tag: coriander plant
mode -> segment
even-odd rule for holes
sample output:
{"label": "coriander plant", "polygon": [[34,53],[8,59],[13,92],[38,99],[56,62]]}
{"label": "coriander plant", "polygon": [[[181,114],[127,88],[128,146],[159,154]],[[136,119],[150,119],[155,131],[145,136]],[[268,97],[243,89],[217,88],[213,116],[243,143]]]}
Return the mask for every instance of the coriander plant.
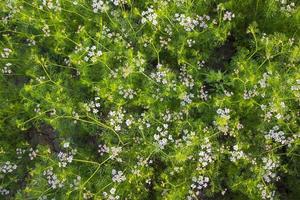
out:
{"label": "coriander plant", "polygon": [[297,200],[300,196],[300,3],[296,0],[89,0],[1,0],[0,6],[0,199],[71,200],[75,199],[112,200],[225,200],[229,199],[240,200]]}

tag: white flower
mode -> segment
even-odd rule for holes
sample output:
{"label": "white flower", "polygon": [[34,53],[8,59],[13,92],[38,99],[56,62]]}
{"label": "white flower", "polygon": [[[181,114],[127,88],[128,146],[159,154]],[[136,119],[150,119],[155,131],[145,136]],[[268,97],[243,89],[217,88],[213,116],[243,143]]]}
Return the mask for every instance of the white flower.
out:
{"label": "white flower", "polygon": [[118,157],[119,155],[122,151],[122,147],[112,147],[110,148],[111,158],[113,160],[115,160],[119,162],[122,162],[122,159]]}
{"label": "white flower", "polygon": [[116,200],[120,199],[120,196],[119,195],[115,195],[116,191],[116,189],[115,188],[111,188],[109,192],[109,195],[107,192],[103,192],[103,195],[105,199],[110,200]]}
{"label": "white flower", "polygon": [[157,15],[154,11],[153,6],[150,6],[147,10],[142,12],[142,18],[141,23],[144,24],[147,22],[149,22],[153,25],[156,26],[158,24],[157,19]]}
{"label": "white flower", "polygon": [[12,64],[10,63],[6,63],[6,64],[1,71],[2,71],[3,74],[11,74],[12,72],[11,68]]}
{"label": "white flower", "polygon": [[224,21],[228,20],[229,21],[233,20],[231,19],[235,17],[235,14],[231,13],[233,12],[227,11],[224,13],[223,19]]}
{"label": "white flower", "polygon": [[125,123],[126,123],[127,126],[130,126],[132,124],[132,120],[128,119],[127,119]]}
{"label": "white flower", "polygon": [[209,19],[211,18],[207,15],[199,16],[198,15],[194,18],[189,16],[187,16],[184,14],[180,14],[176,13],[175,16],[174,15],[176,21],[179,22],[179,26],[180,25],[188,32],[192,31],[197,27],[204,29],[208,28],[207,21],[211,20]]}
{"label": "white flower", "polygon": [[38,149],[34,150],[35,149],[31,148],[29,150],[29,156],[30,160],[34,160],[32,159],[36,158],[38,151]]}
{"label": "white flower", "polygon": [[60,11],[61,9],[59,0],[43,0],[42,5],[44,6],[40,6],[41,10],[43,7],[57,11]]}
{"label": "white flower", "polygon": [[64,148],[68,148],[70,143],[69,142],[65,142],[63,145]]}
{"label": "white flower", "polygon": [[89,62],[87,61],[96,62],[97,59],[103,55],[103,52],[101,50],[97,50],[96,46],[92,45],[94,46],[88,47],[85,49],[87,52],[86,56],[84,57],[84,61]]}
{"label": "white flower", "polygon": [[43,33],[44,32],[45,37],[49,37],[50,35],[50,29],[48,25],[46,23],[42,29]]}
{"label": "white flower", "polygon": [[263,176],[264,180],[268,183],[272,181],[271,180],[275,179],[276,180],[280,179],[279,178],[275,172],[274,171],[278,166],[279,168],[279,164],[278,161],[273,161],[273,160],[269,158],[263,157],[262,160],[264,165],[263,167],[265,171]]}
{"label": "white flower", "polygon": [[57,176],[53,173],[53,169],[51,166],[50,168],[44,171],[43,174],[45,176],[46,176],[47,181],[50,186],[52,189],[61,188],[64,186],[63,183],[63,181],[60,181]]}
{"label": "white flower", "polygon": [[122,171],[116,171],[114,168],[112,171],[112,181],[115,182],[121,183],[122,182],[126,180],[126,178],[123,173]]}
{"label": "white flower", "polygon": [[6,161],[5,163],[0,166],[0,172],[7,174],[5,173],[11,173],[15,170],[17,169],[17,165],[13,163],[9,162],[11,161]]}
{"label": "white flower", "polygon": [[66,167],[68,163],[71,163],[73,159],[73,157],[76,153],[76,150],[73,150],[73,151],[65,153],[63,152],[59,152],[58,156],[59,162],[59,167]]}
{"label": "white flower", "polygon": [[191,190],[188,192],[191,194],[196,193],[196,195],[199,195],[202,190],[207,187],[208,187],[209,182],[209,178],[207,177],[201,176],[201,175],[198,177],[193,177],[192,180],[193,182],[190,187],[191,187]]}
{"label": "white flower", "polygon": [[92,5],[93,11],[94,13],[98,13],[100,11],[101,13],[104,9],[104,2],[101,0],[93,0]]}
{"label": "white flower", "polygon": [[276,142],[280,143],[284,145],[286,144],[290,144],[295,140],[292,138],[286,137],[286,135],[283,131],[279,131],[279,126],[274,126],[270,131],[265,134],[265,139],[270,140],[274,140]]}
{"label": "white flower", "polygon": [[208,138],[205,138],[204,144],[202,146],[201,144],[201,149],[199,153],[198,152],[199,157],[198,161],[199,163],[199,167],[198,165],[197,170],[200,170],[206,167],[208,164],[213,163],[215,158],[212,152],[212,146]]}
{"label": "white flower", "polygon": [[0,187],[0,194],[3,196],[9,195],[10,191],[6,189],[1,186]]}
{"label": "white flower", "polygon": [[4,48],[2,54],[1,52],[1,57],[4,58],[8,58],[12,52],[12,50],[8,48]]}

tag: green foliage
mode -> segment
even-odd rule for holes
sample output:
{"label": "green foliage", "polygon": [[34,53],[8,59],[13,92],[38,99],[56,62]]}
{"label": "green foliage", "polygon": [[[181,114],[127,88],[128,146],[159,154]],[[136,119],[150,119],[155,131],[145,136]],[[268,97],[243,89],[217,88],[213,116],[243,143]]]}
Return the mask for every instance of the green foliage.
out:
{"label": "green foliage", "polygon": [[0,7],[0,199],[110,199],[164,199],[169,200],[192,199],[298,199],[300,195],[299,161],[300,151],[299,129],[300,77],[300,9],[298,1],[261,0],[204,0],[200,1],[186,0],[160,0],[152,1],[130,0],[2,0]]}

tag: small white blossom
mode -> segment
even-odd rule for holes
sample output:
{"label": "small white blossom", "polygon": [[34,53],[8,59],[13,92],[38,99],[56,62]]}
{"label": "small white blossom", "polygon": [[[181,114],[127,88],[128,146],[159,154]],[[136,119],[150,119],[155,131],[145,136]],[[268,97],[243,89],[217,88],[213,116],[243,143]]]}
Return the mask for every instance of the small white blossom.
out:
{"label": "small white blossom", "polygon": [[229,20],[227,21],[231,21],[235,16],[235,14],[233,14],[233,13],[229,11],[225,11],[223,18],[224,21]]}
{"label": "small white blossom", "polygon": [[3,174],[11,173],[15,170],[17,169],[17,165],[13,163],[9,162],[11,161],[6,161],[4,164],[0,165],[0,172],[5,173]]}
{"label": "small white blossom", "polygon": [[76,153],[76,150],[72,150],[71,152],[59,152],[58,155],[59,163],[59,167],[66,167],[68,163],[72,163],[73,157]]}
{"label": "small white blossom", "polygon": [[6,189],[1,186],[0,187],[0,195],[5,196],[9,195],[10,193],[10,191]]}
{"label": "small white blossom", "polygon": [[44,171],[43,174],[45,176],[46,176],[47,181],[49,185],[52,189],[61,188],[64,186],[63,181],[60,181],[57,176],[53,173],[53,169],[51,166],[50,168]]}
{"label": "small white blossom", "polygon": [[209,178],[207,177],[201,176],[201,175],[197,177],[193,177],[192,180],[193,182],[190,187],[192,188],[189,190],[189,194],[188,199],[194,199],[190,196],[193,196],[193,194],[199,195],[203,190],[204,189],[208,187],[209,182]]}
{"label": "small white blossom", "polygon": [[84,56],[84,61],[87,62],[92,61],[90,62],[94,62],[92,63],[96,62],[97,59],[102,56],[103,52],[101,50],[97,50],[97,47],[95,46],[90,46],[92,47],[87,47],[86,50],[87,53],[85,57]]}
{"label": "small white blossom", "polygon": [[49,37],[50,35],[50,29],[48,25],[46,23],[42,29],[43,33],[44,32],[45,37]]}
{"label": "small white blossom", "polygon": [[38,149],[35,150],[32,148],[29,149],[29,155],[28,153],[30,160],[32,160],[37,157]]}
{"label": "small white blossom", "polygon": [[105,9],[106,5],[105,5],[103,0],[93,0],[92,3],[93,12],[96,13],[100,12],[98,11],[103,12]]}
{"label": "small white blossom", "polygon": [[157,15],[154,10],[153,7],[154,6],[150,6],[147,10],[142,12],[142,18],[141,23],[144,24],[147,22],[149,22],[153,25],[156,26],[158,23],[157,19]]}
{"label": "small white blossom", "polygon": [[3,67],[1,71],[2,71],[3,74],[11,74],[12,72],[11,68],[12,64],[10,63],[6,63],[4,67]]}
{"label": "small white blossom", "polygon": [[12,52],[12,50],[8,48],[4,48],[2,54],[1,52],[1,57],[4,58],[8,58]]}
{"label": "small white blossom", "polygon": [[106,200],[116,200],[120,199],[120,196],[115,194],[116,193],[116,189],[115,188],[111,188],[109,192],[110,193],[104,192],[103,191],[103,195]]}
{"label": "small white blossom", "polygon": [[126,178],[123,173],[122,171],[116,171],[114,168],[112,171],[112,181],[115,182],[121,183],[122,182],[126,180]]}

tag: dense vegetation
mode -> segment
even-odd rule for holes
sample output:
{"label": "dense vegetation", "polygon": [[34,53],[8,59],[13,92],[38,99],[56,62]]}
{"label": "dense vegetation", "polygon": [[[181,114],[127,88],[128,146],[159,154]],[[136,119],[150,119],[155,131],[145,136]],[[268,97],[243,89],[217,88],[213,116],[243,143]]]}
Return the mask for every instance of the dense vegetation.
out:
{"label": "dense vegetation", "polygon": [[0,6],[0,199],[40,200],[53,199],[109,199],[145,200],[164,199],[172,200],[265,199],[299,199],[300,195],[300,39],[300,2],[296,0],[92,0],[1,0]]}

